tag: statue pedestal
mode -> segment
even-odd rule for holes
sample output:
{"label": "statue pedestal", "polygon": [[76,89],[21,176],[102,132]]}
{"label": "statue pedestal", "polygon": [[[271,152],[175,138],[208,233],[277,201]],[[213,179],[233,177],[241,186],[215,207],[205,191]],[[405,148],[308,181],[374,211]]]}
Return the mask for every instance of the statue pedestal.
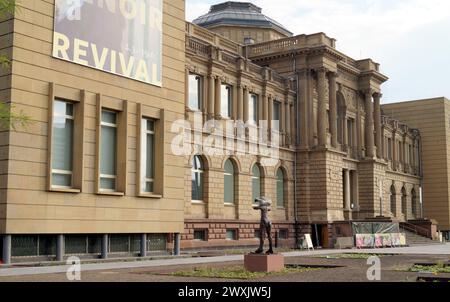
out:
{"label": "statue pedestal", "polygon": [[284,268],[284,256],[280,254],[267,255],[265,254],[247,254],[244,258],[244,263],[245,269],[251,272],[281,272]]}

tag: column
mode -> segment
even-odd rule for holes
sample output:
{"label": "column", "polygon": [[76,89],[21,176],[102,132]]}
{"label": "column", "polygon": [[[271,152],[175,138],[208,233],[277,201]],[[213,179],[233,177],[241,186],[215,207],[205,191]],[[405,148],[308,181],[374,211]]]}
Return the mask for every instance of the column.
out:
{"label": "column", "polygon": [[382,139],[381,118],[381,109],[380,100],[382,96],[379,92],[374,95],[374,114],[375,134],[375,143],[377,150],[376,154],[379,159],[383,159],[382,143]]}
{"label": "column", "polygon": [[267,119],[268,123],[268,129],[271,133],[272,129],[273,113],[273,97],[269,96],[268,99],[268,115]]}
{"label": "column", "polygon": [[295,144],[299,143],[296,141],[298,136],[296,134],[298,130],[300,133],[300,142],[301,148],[306,149],[309,145],[309,131],[311,127],[308,126],[308,117],[310,117],[308,110],[308,104],[309,100],[308,95],[308,71],[304,70],[297,74],[297,80],[299,83],[299,91],[296,92],[300,94],[299,97],[299,104],[297,107],[298,112],[297,116],[299,117],[300,121],[299,125],[300,129],[295,129],[297,130],[291,132],[294,140],[295,135]]}
{"label": "column", "polygon": [[284,98],[280,103],[280,111],[281,111],[279,124],[280,138],[280,144],[284,146],[286,145],[287,139],[285,127],[286,113],[286,109],[285,104],[286,100]]}
{"label": "column", "polygon": [[101,258],[103,259],[107,259],[108,257],[108,239],[108,234],[104,234],[102,238],[101,253]]}
{"label": "column", "polygon": [[333,72],[332,72],[330,73],[329,74],[329,99],[330,121],[331,143],[331,144],[333,148],[337,148],[338,143],[337,134],[337,105],[336,92],[337,94],[336,82],[337,74]]}
{"label": "column", "polygon": [[261,116],[260,114],[261,120],[267,121],[268,119],[268,105],[267,107],[268,100],[267,102],[268,97],[264,92],[263,95],[261,97]]}
{"label": "column", "polygon": [[64,260],[65,247],[64,244],[64,235],[60,234],[58,235],[57,235],[56,260],[56,261],[60,262]]}
{"label": "column", "polygon": [[175,256],[179,256],[181,253],[180,254],[181,246],[181,237],[180,233],[176,233],[174,237],[174,252],[173,252]]}
{"label": "column", "polygon": [[346,117],[346,115],[342,120],[343,145],[343,149],[344,151],[348,151],[349,150],[348,129],[348,121]]}
{"label": "column", "polygon": [[248,122],[249,118],[249,93],[247,89],[245,87],[243,90],[243,122],[246,123]]}
{"label": "column", "polygon": [[317,112],[315,107],[313,95],[314,87],[314,82],[312,78],[312,71],[307,71],[307,99],[308,119],[307,126],[306,126],[309,131],[309,147],[311,147],[316,146],[317,142],[316,143],[317,133]]}
{"label": "column", "polygon": [[344,170],[344,179],[345,201],[345,210],[350,211],[351,209],[351,185],[350,174],[350,170]]}
{"label": "column", "polygon": [[327,115],[326,104],[325,94],[326,88],[326,69],[322,68],[318,70],[318,112],[317,116],[318,138],[318,145],[321,147],[326,147],[327,143],[326,126]]}
{"label": "column", "polygon": [[285,126],[284,126],[286,141],[285,139],[286,145],[292,144],[291,140],[292,140],[290,129],[290,114],[291,116],[290,109],[289,98],[287,94],[285,102],[285,117],[284,122]]}
{"label": "column", "polygon": [[368,90],[365,94],[365,106],[366,114],[365,127],[366,149],[366,157],[369,158],[373,158],[374,156],[374,130],[373,111],[372,96],[372,92]]}
{"label": "column", "polygon": [[146,257],[147,255],[147,234],[141,234],[140,249],[140,257]]}
{"label": "column", "polygon": [[3,264],[9,265],[11,262],[11,235],[3,235],[3,239],[2,237],[3,243],[3,255],[2,260]]}
{"label": "column", "polygon": [[358,94],[357,99],[356,120],[355,125],[356,129],[355,130],[356,134],[356,138],[355,142],[357,149],[357,153],[355,157],[360,158],[362,154],[362,144],[363,146],[362,137],[362,122],[360,106],[360,98]]}
{"label": "column", "polygon": [[215,80],[213,76],[212,75],[208,75],[208,98],[207,102],[208,106],[207,107],[208,119],[213,119],[214,117],[215,110],[214,109],[214,103],[215,105],[214,99],[215,95],[214,91],[215,87]]}
{"label": "column", "polygon": [[238,93],[237,88],[237,84],[236,86],[232,85],[234,86],[230,86],[232,91],[231,109],[231,117],[233,120],[237,120],[237,106],[238,108],[237,101],[237,95]]}
{"label": "column", "polygon": [[358,171],[354,170],[356,171],[352,171],[353,175],[353,177],[351,177],[352,185],[352,198],[351,202],[355,204],[354,205],[353,211],[359,211],[359,192]]}
{"label": "column", "polygon": [[220,119],[221,115],[221,82],[220,78],[216,78],[215,81],[215,98],[214,103],[215,109],[214,114],[216,119]]}
{"label": "column", "polygon": [[291,143],[292,145],[296,145],[298,144],[296,134],[298,130],[297,131],[296,122],[296,116],[295,107],[293,103],[290,103],[289,105],[290,119],[290,125],[291,139]]}
{"label": "column", "polygon": [[394,131],[392,135],[392,160],[393,170],[396,171],[397,171],[398,164],[397,163],[398,159],[397,161],[397,145],[396,136],[396,132]]}
{"label": "column", "polygon": [[243,87],[240,85],[238,85],[237,88],[237,120],[243,121]]}

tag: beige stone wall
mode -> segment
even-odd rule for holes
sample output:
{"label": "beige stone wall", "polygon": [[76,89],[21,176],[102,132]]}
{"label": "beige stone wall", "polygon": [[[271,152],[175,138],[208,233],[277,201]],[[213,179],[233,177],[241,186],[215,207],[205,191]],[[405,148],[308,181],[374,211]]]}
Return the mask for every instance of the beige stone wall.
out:
{"label": "beige stone wall", "polygon": [[[6,227],[6,195],[8,167],[8,158],[9,148],[8,144],[9,136],[9,132],[2,129],[0,129],[0,233],[4,232]],[[11,57],[12,51],[12,43],[13,19],[9,17],[0,18],[0,53]],[[11,98],[11,80],[10,71],[0,68],[0,102],[8,102]]]}
{"label": "beige stone wall", "polygon": [[436,98],[438,99],[422,100],[392,104],[383,105],[384,114],[397,119],[406,123],[411,127],[417,128],[421,131],[422,145],[423,175],[424,216],[438,221],[440,229],[445,230],[450,229],[450,205],[449,188],[450,170],[448,165],[450,154],[450,144],[449,101],[444,98]]}
{"label": "beige stone wall", "polygon": [[[8,166],[7,187],[7,198],[1,198],[7,205],[7,223],[5,231],[12,234],[19,233],[162,233],[183,231],[184,197],[183,159],[171,154],[170,145],[173,135],[169,133],[171,122],[184,117],[185,59],[185,2],[180,0],[164,0],[163,33],[163,87],[160,88],[56,59],[51,57],[52,51],[54,0],[20,1],[21,10],[14,21],[14,43],[11,98],[15,107],[31,117],[33,122],[28,128],[11,133],[7,152]],[[85,109],[84,124],[85,124],[82,193],[60,193],[47,191],[48,137],[49,130],[48,109],[51,82],[57,88],[59,96],[70,100],[83,102]],[[124,178],[126,182],[124,186],[125,196],[109,196],[95,194],[96,136],[96,118],[98,93],[108,99],[109,104],[128,108],[126,130],[127,134]],[[137,104],[141,104],[150,112],[164,111],[162,123],[163,132],[164,187],[161,198],[138,198],[136,190],[137,168],[136,152],[137,140]],[[6,83],[2,80],[3,89]]]}

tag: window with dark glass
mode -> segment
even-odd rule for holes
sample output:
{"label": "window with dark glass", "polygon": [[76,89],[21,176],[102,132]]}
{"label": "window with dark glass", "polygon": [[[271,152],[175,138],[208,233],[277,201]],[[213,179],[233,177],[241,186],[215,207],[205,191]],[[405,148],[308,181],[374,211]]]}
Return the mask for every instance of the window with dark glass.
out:
{"label": "window with dark glass", "polygon": [[59,188],[73,188],[73,169],[74,125],[74,107],[72,103],[59,100],[55,100],[53,104],[53,120],[52,125],[53,129],[52,142],[52,187]]}
{"label": "window with dark glass", "polygon": [[239,239],[237,237],[237,230],[233,229],[227,229],[226,232],[226,240],[235,240]]}
{"label": "window with dark glass", "polygon": [[224,203],[227,204],[234,204],[235,200],[235,175],[234,166],[230,159],[229,159],[225,162],[224,177]]}
{"label": "window with dark glass", "polygon": [[203,195],[204,179],[203,181],[204,171],[203,162],[201,157],[197,155],[198,156],[194,156],[192,166],[192,172],[191,170],[192,178],[192,195],[191,197],[192,201],[203,201],[204,196]]}
{"label": "window with dark glass", "polygon": [[141,190],[145,193],[150,193],[154,192],[155,165],[155,121],[151,119],[143,118],[141,122],[141,162]]}
{"label": "window with dark glass", "polygon": [[207,239],[207,231],[205,230],[194,230],[194,240],[201,241],[206,241]]}
{"label": "window with dark glass", "polygon": [[252,202],[254,203],[256,199],[261,197],[261,174],[260,167],[256,164],[255,164],[252,169]]}
{"label": "window with dark glass", "polygon": [[109,110],[102,110],[101,117],[101,127],[100,162],[100,190],[105,191],[116,191],[117,169],[117,113]]}
{"label": "window with dark glass", "polygon": [[284,174],[281,168],[277,171],[276,189],[277,197],[277,206],[282,208],[283,207],[285,206],[284,199]]}
{"label": "window with dark glass", "polygon": [[276,131],[280,131],[281,117],[281,103],[277,101],[276,100],[273,104],[273,110],[272,125],[272,129]]}

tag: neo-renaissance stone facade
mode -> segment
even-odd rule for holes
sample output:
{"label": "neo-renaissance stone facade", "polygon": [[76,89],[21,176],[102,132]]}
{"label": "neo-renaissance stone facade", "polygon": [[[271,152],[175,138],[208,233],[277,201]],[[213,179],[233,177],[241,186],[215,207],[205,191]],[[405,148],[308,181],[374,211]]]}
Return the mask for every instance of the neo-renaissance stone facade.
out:
{"label": "neo-renaissance stone facade", "polygon": [[[240,24],[241,13],[261,13],[253,4],[228,2],[211,8],[210,13],[195,20],[196,25],[188,23],[186,29],[186,76],[197,75],[202,79],[204,94],[201,115],[224,121],[220,114],[221,95],[214,92],[223,84],[230,85],[233,91],[232,103],[233,113],[228,119],[246,122],[250,119],[245,109],[249,92],[258,94],[261,121],[275,119],[272,108],[275,100],[281,104],[282,111],[279,132],[281,136],[280,158],[276,167],[264,170],[262,195],[277,201],[276,180],[277,168],[281,166],[286,175],[284,208],[275,207],[272,215],[276,231],[282,230],[284,243],[293,243],[303,232],[312,232],[322,246],[333,246],[335,235],[333,224],[345,221],[371,219],[378,216],[391,217],[401,221],[412,220],[421,217],[419,201],[420,184],[419,155],[420,132],[381,115],[381,85],[389,79],[379,72],[379,65],[370,59],[357,61],[336,50],[336,41],[322,33],[289,37],[247,45],[240,35],[225,34],[235,41],[226,38],[223,32],[247,32],[254,41],[250,28],[258,28],[258,25]],[[208,183],[204,200],[193,202],[190,190],[192,157],[186,158],[186,216],[182,247],[193,248],[213,246],[247,245],[255,242],[258,215],[251,210],[252,194],[252,167],[262,156],[233,156],[203,157],[207,172],[204,177]],[[224,204],[224,162],[230,157],[235,165],[237,198],[232,205]],[[234,10],[239,10],[234,19],[221,18],[220,10]],[[186,103],[187,115],[191,114],[188,89]],[[236,230],[237,238],[227,237],[227,231]],[[260,31],[270,30],[261,26]],[[246,142],[252,136],[245,136]]]}

